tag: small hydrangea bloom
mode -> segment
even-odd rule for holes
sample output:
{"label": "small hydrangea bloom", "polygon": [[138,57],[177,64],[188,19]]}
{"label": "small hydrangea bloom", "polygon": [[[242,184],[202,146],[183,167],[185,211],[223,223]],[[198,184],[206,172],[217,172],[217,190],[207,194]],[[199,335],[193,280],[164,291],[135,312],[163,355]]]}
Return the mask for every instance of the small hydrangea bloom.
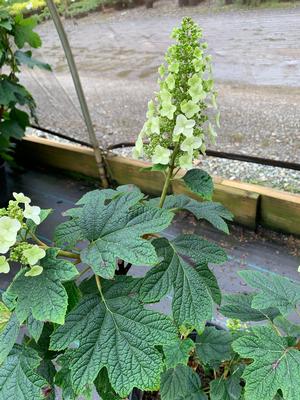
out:
{"label": "small hydrangea bloom", "polygon": [[193,102],[196,103],[200,101],[205,99],[207,95],[205,91],[203,89],[202,85],[197,85],[199,86],[191,86],[188,92],[192,98]]}
{"label": "small hydrangea bloom", "polygon": [[194,59],[192,62],[195,70],[196,72],[200,72],[201,71],[203,67],[203,63],[202,60],[198,59]]}
{"label": "small hydrangea bloom", "polygon": [[143,142],[142,137],[140,134],[135,144],[135,146],[133,150],[133,154],[134,158],[138,158],[142,157],[143,153]]}
{"label": "small hydrangea bloom", "polygon": [[31,199],[23,194],[22,192],[20,193],[13,192],[13,196],[19,205],[20,204],[29,204],[31,201]]}
{"label": "small hydrangea bloom", "polygon": [[46,254],[45,250],[36,245],[33,245],[33,246],[23,251],[23,255],[26,259],[29,265],[35,265],[40,259],[44,258]]}
{"label": "small hydrangea bloom", "polygon": [[157,117],[150,117],[152,118],[148,120],[149,124],[149,129],[151,133],[155,133],[158,134],[160,133],[160,129],[159,118]]}
{"label": "small hydrangea bloom", "polygon": [[154,153],[152,157],[152,162],[155,164],[161,164],[166,165],[169,163],[171,152],[169,149],[166,149],[159,145],[156,148]]}
{"label": "small hydrangea bloom", "polygon": [[161,114],[162,116],[166,116],[169,120],[172,120],[173,118],[174,112],[176,111],[176,107],[171,103],[167,102],[163,102],[165,103],[162,103]]}
{"label": "small hydrangea bloom", "polygon": [[168,69],[169,71],[175,73],[176,75],[179,71],[179,62],[173,62],[173,63],[169,65]]}
{"label": "small hydrangea bloom", "polygon": [[184,153],[183,155],[179,157],[179,165],[181,168],[188,169],[188,170],[193,168],[193,156],[189,153]]}
{"label": "small hydrangea bloom", "polygon": [[182,150],[189,153],[189,154],[193,154],[193,152],[195,149],[199,149],[201,146],[202,142],[201,138],[193,136],[189,136],[191,137],[188,137],[182,142],[180,146],[181,150]]}
{"label": "small hydrangea bloom", "polygon": [[191,100],[187,101],[189,102],[183,102],[181,105],[181,110],[185,115],[187,118],[191,118],[200,111],[200,107],[195,103]]}
{"label": "small hydrangea bloom", "polygon": [[185,136],[186,137],[192,136],[193,134],[193,129],[195,125],[195,121],[187,119],[183,114],[179,114],[176,120],[176,124],[174,129],[173,136],[174,141],[178,141],[180,137],[181,134]]}
{"label": "small hydrangea bloom", "polygon": [[165,81],[169,89],[169,90],[173,90],[175,86],[175,80],[173,74],[169,74],[166,79]]}
{"label": "small hydrangea bloom", "polygon": [[166,89],[162,89],[159,94],[159,96],[162,102],[169,103],[171,102],[172,97],[171,93],[167,90]]}
{"label": "small hydrangea bloom", "polygon": [[0,256],[0,273],[8,273],[10,271],[10,267],[8,261],[7,263],[7,258],[6,260],[5,256]]}
{"label": "small hydrangea bloom", "polygon": [[39,265],[36,265],[32,267],[31,266],[30,270],[25,273],[25,276],[28,277],[34,277],[39,275],[42,274],[43,270],[43,267]]}
{"label": "small hydrangea bloom", "polygon": [[31,206],[27,204],[25,204],[25,209],[23,214],[25,218],[30,219],[37,225],[41,223],[40,214],[41,210],[40,207],[36,206]]}
{"label": "small hydrangea bloom", "polygon": [[4,216],[0,218],[0,236],[3,237],[8,241],[15,241],[16,239],[17,234],[21,227],[21,223],[17,220],[13,218],[6,216]]}

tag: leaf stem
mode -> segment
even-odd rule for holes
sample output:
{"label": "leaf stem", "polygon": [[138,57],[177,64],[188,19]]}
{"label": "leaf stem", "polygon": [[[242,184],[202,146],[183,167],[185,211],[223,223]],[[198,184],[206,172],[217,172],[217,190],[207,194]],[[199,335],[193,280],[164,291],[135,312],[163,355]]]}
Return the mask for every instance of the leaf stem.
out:
{"label": "leaf stem", "polygon": [[[80,261],[80,254],[72,252],[61,250],[59,250],[58,255],[62,257],[71,258],[75,259]],[[50,246],[49,246],[43,242],[32,232],[30,232],[30,233],[32,237],[41,248],[48,249],[52,247]]]}
{"label": "leaf stem", "polygon": [[87,267],[81,271],[76,279],[77,279],[81,278],[84,274],[90,270],[91,269],[89,266]]}
{"label": "leaf stem", "polygon": [[175,161],[177,154],[179,150],[179,143],[177,143],[172,154],[171,158],[170,163],[164,184],[164,185],[160,199],[159,206],[159,208],[162,208],[166,198],[170,184],[171,181],[173,177],[173,173],[175,165]]}
{"label": "leaf stem", "polygon": [[44,242],[43,242],[32,232],[30,232],[30,234],[32,237],[37,243],[38,244],[41,246],[49,248],[48,247]]}

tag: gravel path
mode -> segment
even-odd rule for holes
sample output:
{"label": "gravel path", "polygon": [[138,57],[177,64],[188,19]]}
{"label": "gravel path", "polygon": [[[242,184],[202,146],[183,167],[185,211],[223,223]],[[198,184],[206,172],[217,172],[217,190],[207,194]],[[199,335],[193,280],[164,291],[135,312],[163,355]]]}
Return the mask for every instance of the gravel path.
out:
{"label": "gravel path", "polygon": [[[296,162],[300,162],[300,50],[299,46],[300,28],[300,8],[272,10],[214,12],[205,5],[192,8],[179,9],[172,0],[163,0],[156,3],[153,11],[139,8],[123,12],[97,13],[76,21],[66,21],[66,28],[69,35],[91,110],[97,133],[103,145],[135,139],[144,122],[146,105],[156,88],[156,70],[170,41],[169,33],[184,15],[190,15],[202,26],[214,59],[214,70],[218,89],[222,124],[216,149]],[[73,87],[59,42],[50,20],[38,27],[45,45],[39,55],[52,64],[55,74],[33,71],[24,74],[24,81],[28,84],[39,104],[39,115],[41,125],[78,138],[87,139]],[[285,171],[278,176],[278,170],[258,167],[252,164],[250,168],[224,160],[217,159],[210,164],[213,171],[230,178],[265,181],[280,187],[300,189],[299,173]]]}

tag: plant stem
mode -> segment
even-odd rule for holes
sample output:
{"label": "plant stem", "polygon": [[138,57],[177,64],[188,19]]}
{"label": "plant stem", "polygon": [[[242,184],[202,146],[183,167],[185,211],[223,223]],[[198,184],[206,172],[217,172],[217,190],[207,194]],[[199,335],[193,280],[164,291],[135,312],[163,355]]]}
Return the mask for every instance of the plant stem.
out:
{"label": "plant stem", "polygon": [[89,266],[87,267],[81,271],[76,279],[78,280],[80,278],[87,272],[91,269]]}
{"label": "plant stem", "polygon": [[30,232],[30,234],[32,237],[37,243],[38,244],[41,246],[48,248],[48,246],[43,242],[32,232]]}
{"label": "plant stem", "polygon": [[162,208],[166,198],[170,184],[171,181],[173,177],[173,172],[175,165],[175,161],[177,154],[179,150],[179,143],[177,143],[172,154],[168,171],[166,177],[164,185],[160,199],[159,208]]}
{"label": "plant stem", "polygon": [[[76,259],[80,261],[80,254],[75,253],[67,251],[61,250],[59,250],[58,255],[63,257]],[[49,246],[43,242],[32,232],[30,232],[30,233],[32,237],[41,248],[47,249],[51,247]]]}
{"label": "plant stem", "polygon": [[79,260],[80,260],[80,254],[75,253],[67,251],[61,250],[59,250],[58,255],[63,257],[76,259]]}

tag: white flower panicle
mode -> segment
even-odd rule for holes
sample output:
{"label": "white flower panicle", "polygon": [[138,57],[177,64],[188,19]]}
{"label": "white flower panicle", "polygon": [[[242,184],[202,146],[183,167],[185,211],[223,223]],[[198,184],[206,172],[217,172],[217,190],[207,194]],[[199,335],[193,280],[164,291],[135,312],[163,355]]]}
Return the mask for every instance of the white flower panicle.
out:
{"label": "white flower panicle", "polygon": [[26,231],[28,227],[24,220],[24,219],[33,221],[37,226],[41,221],[41,210],[39,206],[30,206],[31,199],[22,193],[15,193],[14,191],[13,196],[15,200],[11,200],[7,208],[0,209],[0,254],[5,254],[9,253],[9,256],[0,255],[0,273],[8,273],[10,269],[9,261],[16,261],[30,268],[25,274],[27,276],[36,276],[43,272],[43,268],[37,264],[40,260],[46,256],[45,250],[37,245],[34,245],[26,242]]}
{"label": "white flower panicle", "polygon": [[16,219],[12,218],[8,216],[3,216],[1,217],[0,218],[0,253],[3,254],[7,253],[10,247],[14,245],[16,241],[18,232],[19,231],[21,227],[21,223]]}
{"label": "white flower panicle", "polygon": [[177,42],[168,49],[165,58],[166,62],[160,66],[158,71],[160,76],[159,83],[160,89],[155,98],[148,103],[147,119],[137,139],[133,154],[135,158],[146,157],[156,164],[168,165],[171,159],[172,153],[176,147],[175,166],[188,169],[192,168],[194,159],[198,157],[200,153],[205,154],[207,141],[214,143],[216,136],[211,117],[214,113],[216,127],[220,125],[220,115],[217,111],[216,94],[211,73],[211,56],[206,54],[207,44],[199,41],[202,37],[202,30],[189,18],[184,18],[181,27],[173,31],[172,36]]}

